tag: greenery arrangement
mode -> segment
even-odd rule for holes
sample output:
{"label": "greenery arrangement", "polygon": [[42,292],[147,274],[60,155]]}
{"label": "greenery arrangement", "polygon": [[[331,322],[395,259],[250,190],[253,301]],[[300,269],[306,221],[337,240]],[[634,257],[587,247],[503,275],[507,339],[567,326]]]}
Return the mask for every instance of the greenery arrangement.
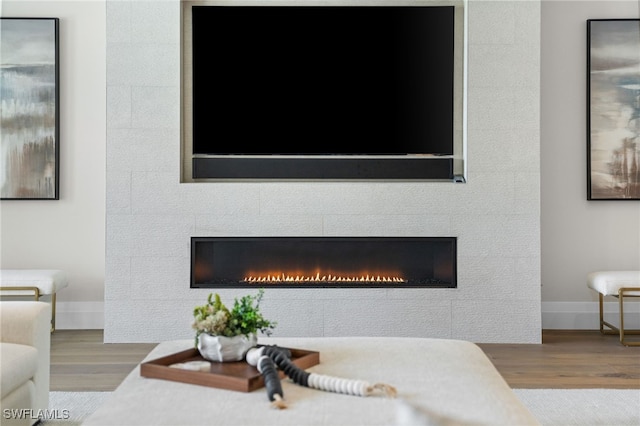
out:
{"label": "greenery arrangement", "polygon": [[234,304],[233,309],[229,310],[221,301],[219,294],[209,294],[206,305],[194,307],[194,321],[191,327],[196,330],[196,341],[200,334],[205,333],[216,336],[223,336],[230,337],[240,335],[246,335],[255,334],[259,331],[269,336],[278,323],[265,319],[259,309],[259,305],[264,295],[264,289],[260,289],[256,296],[249,295],[242,297],[239,301],[236,297]]}

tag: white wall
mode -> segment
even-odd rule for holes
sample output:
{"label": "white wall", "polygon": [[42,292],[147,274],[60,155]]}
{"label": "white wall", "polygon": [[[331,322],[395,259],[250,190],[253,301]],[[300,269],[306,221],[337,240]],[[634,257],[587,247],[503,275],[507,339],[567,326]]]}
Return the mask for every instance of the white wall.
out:
{"label": "white wall", "polygon": [[[543,328],[598,328],[596,295],[586,287],[586,274],[599,270],[640,270],[640,201],[586,201],[587,185],[586,62],[587,58],[586,19],[640,18],[640,5],[639,1],[544,1],[542,7],[541,117],[542,277]],[[629,316],[629,327],[640,322],[640,309],[633,303],[627,310],[636,314]],[[614,314],[611,319],[617,321]]]}
{"label": "white wall", "polygon": [[105,1],[1,1],[2,17],[60,17],[60,201],[29,201],[7,200],[0,202],[1,247],[0,264],[3,268],[63,269],[68,273],[71,285],[58,294],[58,310],[57,325],[63,328],[99,328],[103,324],[105,215],[106,68]]}

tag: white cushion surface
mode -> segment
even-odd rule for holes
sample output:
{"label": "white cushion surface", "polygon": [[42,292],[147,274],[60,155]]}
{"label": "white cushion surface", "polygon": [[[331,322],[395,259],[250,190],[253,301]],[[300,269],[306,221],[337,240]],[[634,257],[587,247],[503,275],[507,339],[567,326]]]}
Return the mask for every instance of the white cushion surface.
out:
{"label": "white cushion surface", "polygon": [[[4,413],[4,409],[28,409],[36,411],[47,409],[49,404],[51,320],[51,304],[37,301],[0,301],[0,388],[2,395],[0,402],[0,411]],[[38,419],[32,419],[28,416],[21,421],[16,422],[2,418],[0,424],[14,425],[18,424],[31,425]]]}
{"label": "white cushion surface", "polygon": [[[587,280],[588,287],[604,295],[618,295],[618,290],[623,287],[640,287],[640,271],[597,271],[589,274],[588,273]],[[625,293],[629,295],[640,296],[640,291]]]}
{"label": "white cushion surface", "polygon": [[[3,426],[33,426],[37,420],[31,418],[37,416],[37,411],[33,405],[35,399],[36,389],[33,381],[27,381],[17,388],[5,396],[0,400],[0,411],[2,414],[2,418],[0,418],[0,424]],[[34,416],[30,416],[26,411],[26,415],[13,417],[4,410],[22,410],[33,410]],[[42,424],[49,424],[48,422]]]}
{"label": "white cushion surface", "polygon": [[38,287],[41,294],[52,294],[63,288],[68,287],[68,279],[66,274],[60,270],[43,270],[39,269],[35,270],[27,269],[2,269],[0,272],[0,286],[5,287],[23,287],[27,286]]}
{"label": "white cushion surface", "polygon": [[3,398],[16,389],[34,377],[37,369],[37,363],[38,353],[35,347],[19,344],[2,342],[0,345],[0,359],[2,359],[0,379],[0,387],[1,397]]}

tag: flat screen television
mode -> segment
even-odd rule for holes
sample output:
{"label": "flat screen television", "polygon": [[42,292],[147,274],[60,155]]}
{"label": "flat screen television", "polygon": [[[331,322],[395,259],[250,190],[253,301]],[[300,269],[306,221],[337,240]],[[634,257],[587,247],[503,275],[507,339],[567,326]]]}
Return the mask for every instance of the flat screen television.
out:
{"label": "flat screen television", "polygon": [[250,156],[281,155],[323,156],[330,155],[402,156],[412,154],[452,155],[454,151],[455,19],[454,6],[237,6],[227,5],[192,6],[192,149],[194,155]]}

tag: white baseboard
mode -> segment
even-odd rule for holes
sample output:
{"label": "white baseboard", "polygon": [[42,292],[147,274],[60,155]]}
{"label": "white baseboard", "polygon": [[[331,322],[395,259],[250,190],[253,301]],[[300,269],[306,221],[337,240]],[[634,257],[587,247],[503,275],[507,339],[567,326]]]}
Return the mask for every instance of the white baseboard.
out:
{"label": "white baseboard", "polygon": [[[598,302],[542,302],[542,329],[595,330],[599,329],[599,315]],[[104,302],[57,302],[56,329],[104,329]],[[625,303],[625,328],[631,329],[635,328],[640,329],[640,303],[633,302]],[[605,319],[616,326],[619,322],[618,302],[604,302]]]}
{"label": "white baseboard", "polygon": [[60,330],[65,329],[104,329],[104,302],[56,302],[56,329]]}
{"label": "white baseboard", "polygon": [[[542,329],[587,330],[599,330],[599,309],[598,302],[542,302]],[[625,329],[640,329],[640,304],[635,301],[625,302],[624,313]],[[617,300],[613,302],[604,302],[604,319],[614,325],[618,326],[619,322],[619,304]]]}

